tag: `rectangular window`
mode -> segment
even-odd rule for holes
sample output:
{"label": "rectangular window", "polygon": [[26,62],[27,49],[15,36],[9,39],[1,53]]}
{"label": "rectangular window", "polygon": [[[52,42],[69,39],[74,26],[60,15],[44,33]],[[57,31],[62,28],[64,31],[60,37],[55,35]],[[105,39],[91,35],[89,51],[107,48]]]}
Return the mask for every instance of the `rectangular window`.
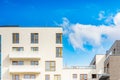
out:
{"label": "rectangular window", "polygon": [[13,43],[19,43],[19,33],[13,33],[12,36],[13,41],[12,39]]}
{"label": "rectangular window", "polygon": [[77,80],[77,74],[73,74],[73,80]]}
{"label": "rectangular window", "polygon": [[45,70],[48,71],[55,71],[56,66],[54,65],[56,65],[55,62],[56,61],[46,61],[45,64]]}
{"label": "rectangular window", "polygon": [[24,51],[24,48],[22,47],[12,47],[12,50],[15,51]]}
{"label": "rectangular window", "polygon": [[87,74],[80,74],[80,80],[87,80]]}
{"label": "rectangular window", "polygon": [[37,47],[31,47],[31,51],[38,51],[39,48]]}
{"label": "rectangular window", "polygon": [[31,61],[31,65],[38,65],[38,61]]}
{"label": "rectangular window", "polygon": [[96,74],[92,74],[92,78],[97,78],[97,75]]}
{"label": "rectangular window", "polygon": [[12,75],[12,80],[20,80],[19,77],[19,75]]}
{"label": "rectangular window", "polygon": [[22,61],[12,61],[12,65],[24,65],[24,62]]}
{"label": "rectangular window", "polygon": [[56,57],[62,57],[62,47],[56,47]]}
{"label": "rectangular window", "polygon": [[45,80],[50,80],[50,75],[45,75]]}
{"label": "rectangular window", "polygon": [[35,79],[36,77],[36,75],[32,74],[25,74],[24,77],[24,79]]}
{"label": "rectangular window", "polygon": [[54,75],[54,80],[61,80],[61,75]]}
{"label": "rectangular window", "polygon": [[56,33],[56,42],[57,44],[61,44],[62,42],[62,33]]}
{"label": "rectangular window", "polygon": [[31,33],[31,43],[38,43],[38,33]]}

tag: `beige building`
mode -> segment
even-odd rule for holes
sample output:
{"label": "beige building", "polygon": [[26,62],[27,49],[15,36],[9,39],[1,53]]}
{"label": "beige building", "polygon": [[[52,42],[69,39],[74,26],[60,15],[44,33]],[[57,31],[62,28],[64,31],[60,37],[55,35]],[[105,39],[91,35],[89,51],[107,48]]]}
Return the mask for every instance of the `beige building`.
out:
{"label": "beige building", "polygon": [[[38,28],[34,28],[26,27],[28,28],[20,27],[0,27],[1,45],[1,60],[2,64],[1,65],[1,80],[110,80],[118,80],[120,77],[120,73],[116,72],[120,69],[118,69],[117,70],[113,67],[119,68],[120,64],[116,64],[120,61],[119,59],[120,59],[118,55],[119,54],[119,50],[120,42],[118,41],[115,42],[115,43],[109,51],[107,51],[108,53],[104,55],[96,55],[92,61],[91,62],[89,66],[74,66],[70,67],[64,66],[63,68],[62,48],[63,50],[62,37],[62,28]],[[112,50],[112,54],[111,52]]]}

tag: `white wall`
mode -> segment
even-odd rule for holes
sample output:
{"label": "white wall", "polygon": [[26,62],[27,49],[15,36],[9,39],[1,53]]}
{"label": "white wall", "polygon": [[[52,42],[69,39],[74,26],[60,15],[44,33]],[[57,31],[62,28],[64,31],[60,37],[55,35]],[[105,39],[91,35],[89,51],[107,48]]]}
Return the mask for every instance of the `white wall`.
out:
{"label": "white wall", "polygon": [[[41,71],[39,75],[36,77],[39,79],[44,80],[45,74],[50,74],[51,78],[53,78],[54,74],[61,74],[62,72],[63,63],[62,58],[56,58],[56,47],[61,47],[64,45],[60,44],[56,44],[56,33],[62,33],[62,29],[60,28],[23,28],[15,27],[11,28],[5,27],[7,28],[0,28],[0,33],[2,36],[2,80],[9,80],[11,79],[11,75],[9,71],[10,65],[11,65],[11,61],[9,57],[9,54],[14,52],[12,52],[12,47],[24,47],[24,52],[21,53],[31,54],[29,53],[31,53],[30,48],[36,46],[34,47],[39,47],[39,52],[38,52],[41,57],[40,58],[39,63],[40,63],[39,65],[41,69]],[[45,61],[56,61],[56,71],[50,72],[45,72]],[[31,33],[39,33],[39,43],[37,44],[31,44],[31,42],[29,41],[31,41],[30,37]],[[19,33],[20,37],[20,41],[19,42],[21,43],[17,44],[12,44],[12,33]],[[26,60],[28,59],[24,60],[26,65],[27,64],[28,64],[30,60]],[[21,72],[20,74],[22,75]],[[50,79],[52,80],[54,79]]]}

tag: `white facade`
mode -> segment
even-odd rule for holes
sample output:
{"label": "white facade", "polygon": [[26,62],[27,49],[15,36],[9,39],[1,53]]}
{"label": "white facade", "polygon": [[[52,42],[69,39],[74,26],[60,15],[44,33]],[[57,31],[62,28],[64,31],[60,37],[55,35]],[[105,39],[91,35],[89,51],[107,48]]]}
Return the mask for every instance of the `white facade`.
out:
{"label": "white facade", "polygon": [[[103,71],[104,65],[105,55],[96,55],[91,64],[89,65],[91,66],[83,67],[79,67],[75,66],[70,68],[71,67],[63,67],[63,58],[61,57],[56,57],[56,48],[62,48],[64,44],[60,43],[56,43],[56,33],[62,33],[62,28],[30,28],[12,27],[2,27],[0,28],[1,42],[1,59],[2,65],[1,63],[2,71],[1,70],[2,74],[1,80],[98,80],[98,74],[100,74],[104,73]],[[32,42],[31,44],[31,33],[38,33],[38,43],[33,44]],[[19,43],[13,43],[13,33],[19,33]],[[48,64],[51,65],[51,70],[52,70],[54,66],[52,65],[55,65],[55,70],[51,71],[46,71],[46,67]],[[31,51],[31,47],[37,47],[38,49],[38,51]],[[93,79],[92,76],[92,74],[96,74],[97,76],[97,77]],[[85,79],[82,78],[84,74],[87,75],[87,78]],[[37,62],[37,65],[31,65],[32,60],[36,64]],[[15,51],[17,47],[21,47],[21,49],[17,51]],[[50,61],[52,62],[50,63],[46,63]],[[76,76],[77,74],[77,78]],[[52,63],[53,62],[55,63]]]}

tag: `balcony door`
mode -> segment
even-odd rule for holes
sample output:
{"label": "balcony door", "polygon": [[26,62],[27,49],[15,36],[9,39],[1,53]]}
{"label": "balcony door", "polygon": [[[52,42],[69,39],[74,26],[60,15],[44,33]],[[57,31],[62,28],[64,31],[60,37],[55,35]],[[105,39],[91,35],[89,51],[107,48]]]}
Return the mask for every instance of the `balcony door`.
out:
{"label": "balcony door", "polygon": [[19,75],[12,75],[12,80],[20,80],[19,77]]}

